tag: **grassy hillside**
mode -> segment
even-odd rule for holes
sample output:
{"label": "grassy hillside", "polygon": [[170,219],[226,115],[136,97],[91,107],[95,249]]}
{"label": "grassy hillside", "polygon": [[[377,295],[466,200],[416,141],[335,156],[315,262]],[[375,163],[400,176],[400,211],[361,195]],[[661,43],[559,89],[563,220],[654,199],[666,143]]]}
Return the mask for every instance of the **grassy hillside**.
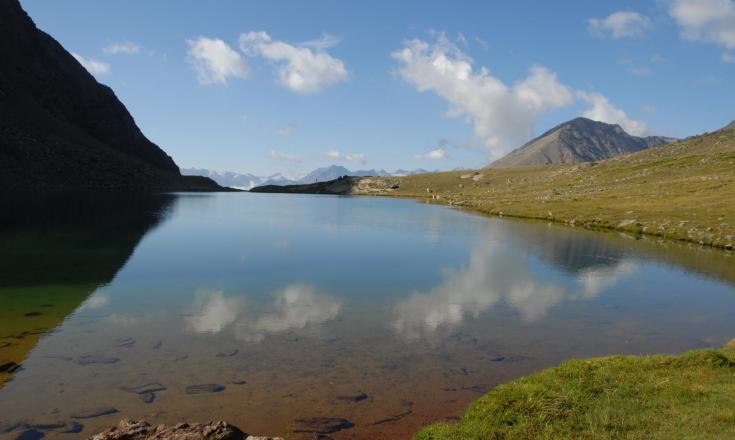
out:
{"label": "grassy hillside", "polygon": [[425,428],[416,436],[416,440],[525,439],[552,439],[564,438],[587,439],[610,438],[643,439],[704,439],[735,438],[735,348],[725,348],[721,350],[700,350],[676,356],[620,356],[568,361],[555,368],[499,386],[475,402],[457,424],[437,424]]}
{"label": "grassy hillside", "polygon": [[476,171],[434,173],[403,177],[379,178],[351,178],[353,184],[350,190],[339,193],[409,197],[466,207],[487,214],[541,219],[592,228],[608,228],[655,235],[721,247],[732,247],[735,243],[735,131],[721,131],[694,137],[675,143],[600,162],[571,165],[552,165],[511,168],[488,168]]}

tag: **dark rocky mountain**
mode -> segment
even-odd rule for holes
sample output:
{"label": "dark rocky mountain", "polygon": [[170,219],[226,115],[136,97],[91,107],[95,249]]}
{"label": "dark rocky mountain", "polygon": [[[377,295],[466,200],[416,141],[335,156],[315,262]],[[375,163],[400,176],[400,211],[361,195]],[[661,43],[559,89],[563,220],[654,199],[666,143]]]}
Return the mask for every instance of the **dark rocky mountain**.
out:
{"label": "dark rocky mountain", "polygon": [[213,181],[203,178],[182,177],[172,158],[144,136],[129,113],[110,88],[97,82],[74,57],[49,35],[38,29],[16,0],[1,0],[0,5],[0,138],[0,183],[4,188],[27,189],[219,189]]}
{"label": "dark rocky mountain", "polygon": [[629,135],[618,124],[609,124],[580,117],[561,124],[555,127],[491,164],[490,167],[512,167],[516,166],[587,162],[607,159],[675,141],[676,139],[658,136],[640,137]]}

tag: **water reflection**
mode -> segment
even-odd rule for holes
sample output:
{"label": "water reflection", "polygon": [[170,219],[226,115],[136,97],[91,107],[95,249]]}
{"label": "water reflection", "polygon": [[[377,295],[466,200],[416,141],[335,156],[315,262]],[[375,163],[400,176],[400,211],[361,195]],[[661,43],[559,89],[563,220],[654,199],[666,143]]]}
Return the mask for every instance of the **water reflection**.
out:
{"label": "water reflection", "polygon": [[532,269],[532,260],[524,253],[512,252],[495,241],[488,241],[476,247],[472,252],[467,267],[457,270],[445,269],[442,283],[427,292],[416,292],[398,302],[393,308],[393,320],[390,325],[399,335],[408,340],[428,337],[440,330],[455,330],[468,318],[478,318],[482,313],[499,304],[504,304],[513,307],[525,322],[534,322],[544,317],[550,308],[565,300],[589,299],[595,297],[621,280],[637,271],[638,264],[631,260],[608,262],[608,266],[596,266],[586,267],[578,271],[573,288],[566,287],[557,282],[546,281]]}
{"label": "water reflection", "polygon": [[[174,197],[170,195],[108,194],[22,194],[0,198],[0,308],[0,365],[20,365],[42,335],[52,331],[76,308],[93,309],[105,306],[110,300],[103,296],[88,296],[101,286],[108,284],[129,259],[142,237],[167,217]],[[0,386],[9,377],[6,370],[0,373]]]}
{"label": "water reflection", "polygon": [[221,290],[197,295],[193,308],[194,314],[187,319],[190,328],[197,333],[219,333],[231,325],[236,339],[252,342],[261,342],[267,335],[289,331],[291,332],[328,322],[337,318],[342,307],[342,302],[331,295],[317,291],[314,287],[303,284],[292,284],[275,294],[267,305],[259,312],[254,304],[248,304],[243,296],[227,297]]}

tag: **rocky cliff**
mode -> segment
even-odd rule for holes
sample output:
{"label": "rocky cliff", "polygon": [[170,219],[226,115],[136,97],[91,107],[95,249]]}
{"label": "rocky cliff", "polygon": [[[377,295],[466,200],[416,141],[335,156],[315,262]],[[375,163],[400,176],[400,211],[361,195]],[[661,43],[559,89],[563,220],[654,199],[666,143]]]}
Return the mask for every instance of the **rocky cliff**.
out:
{"label": "rocky cliff", "polygon": [[0,131],[0,185],[5,188],[30,189],[219,189],[213,181],[203,178],[193,179],[181,176],[178,168],[170,156],[144,136],[127,110],[110,88],[97,82],[55,39],[38,29],[16,0],[1,0],[0,5]]}

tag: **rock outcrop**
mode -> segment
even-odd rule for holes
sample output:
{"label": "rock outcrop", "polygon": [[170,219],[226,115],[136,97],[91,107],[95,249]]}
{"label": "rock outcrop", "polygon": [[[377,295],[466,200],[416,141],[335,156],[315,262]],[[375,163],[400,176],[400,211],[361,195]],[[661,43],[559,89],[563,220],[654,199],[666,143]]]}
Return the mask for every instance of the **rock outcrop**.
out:
{"label": "rock outcrop", "polygon": [[151,425],[144,421],[122,420],[119,425],[108,430],[90,437],[90,440],[205,440],[284,440],[279,438],[251,436],[245,433],[235,426],[223,421],[204,423],[182,423],[174,425]]}
{"label": "rock outcrop", "polygon": [[97,82],[74,57],[49,35],[38,29],[17,0],[2,0],[0,4],[0,109],[0,186],[12,189],[143,189],[151,190],[219,189],[211,179],[182,177],[172,158],[144,136],[127,110],[110,88]]}

